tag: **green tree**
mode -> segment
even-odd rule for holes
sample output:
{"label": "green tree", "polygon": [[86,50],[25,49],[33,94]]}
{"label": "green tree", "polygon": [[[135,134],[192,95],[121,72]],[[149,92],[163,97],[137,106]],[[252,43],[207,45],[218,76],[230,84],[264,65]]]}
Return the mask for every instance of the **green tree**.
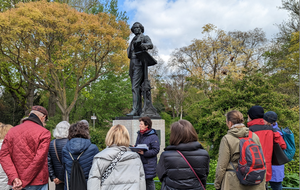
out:
{"label": "green tree", "polygon": [[5,89],[1,89],[0,87],[0,112],[1,118],[0,122],[2,123],[9,124],[14,125],[12,126],[19,124],[20,120],[21,120],[24,114],[23,109],[15,100],[10,94],[9,92],[5,91]]}
{"label": "green tree", "polygon": [[300,28],[299,15],[300,6],[299,5],[299,0],[282,0],[282,6],[279,7],[279,9],[282,9],[288,11],[289,17],[289,19],[284,21],[280,24],[277,25],[280,31],[277,35],[277,37],[276,37],[278,41],[284,43],[290,41],[291,34],[295,32],[298,32]]}
{"label": "green tree", "polygon": [[283,92],[291,95],[291,98],[295,106],[299,104],[299,32],[295,32],[290,35],[290,41],[283,43],[276,42],[271,46],[270,50],[265,52],[264,57],[265,55],[265,65],[263,68],[263,72],[267,73],[271,76],[272,80],[270,80],[275,87],[277,91]]}
{"label": "green tree", "polygon": [[277,91],[280,91],[284,93],[290,94],[295,106],[299,104],[299,39],[299,29],[300,25],[299,20],[299,0],[282,0],[282,6],[278,8],[288,11],[289,16],[289,20],[285,21],[281,24],[277,25],[280,31],[272,42],[269,48],[264,55],[265,59],[265,63],[263,68],[263,72],[268,73],[268,75],[272,76],[272,80],[271,80]]}
{"label": "green tree", "polygon": [[[34,2],[39,0],[0,0],[0,12],[3,12],[9,9],[14,8],[15,8],[17,4],[21,2],[21,3]],[[51,0],[47,0],[49,1]]]}
{"label": "green tree", "polygon": [[17,72],[17,68],[6,59],[2,55],[2,58],[0,62],[0,83],[4,88],[5,86],[5,91],[10,93],[15,102],[22,107],[25,114],[26,115],[28,115],[31,107],[33,106],[34,99],[34,95],[35,87],[33,83],[29,83],[26,81],[21,73]]}
{"label": "green tree", "polygon": [[132,97],[130,80],[128,76],[127,67],[125,67],[123,72],[116,75],[115,73],[111,72],[103,75],[90,86],[83,90],[75,106],[73,111],[70,116],[71,120],[76,121],[83,119],[86,119],[90,121],[91,116],[94,112],[97,117],[97,125],[104,126],[111,126],[113,120],[117,116],[121,116],[129,112],[131,107],[131,101],[130,101]]}
{"label": "green tree", "polygon": [[117,20],[122,20],[127,22],[129,18],[127,15],[126,11],[122,12],[123,11],[119,11],[118,4],[118,0],[105,0],[101,2],[99,2],[89,10],[87,11],[88,13],[97,14],[101,12],[103,12],[111,14],[115,16]]}
{"label": "green tree", "polygon": [[[189,110],[186,117],[193,124],[199,135],[200,140],[204,140],[211,145],[210,156],[215,159],[218,155],[219,145],[222,137],[226,134],[228,129],[226,125],[226,120],[225,113],[232,110],[238,110],[243,113],[246,125],[247,117],[247,112],[250,107],[254,105],[259,105],[263,107],[265,111],[275,111],[278,115],[278,122],[279,126],[284,127],[289,126],[294,133],[296,140],[296,144],[299,144],[299,132],[298,128],[299,118],[298,112],[297,112],[290,108],[291,104],[289,95],[274,91],[274,86],[269,83],[269,79],[261,74],[257,74],[253,75],[247,76],[240,80],[235,80],[229,77],[221,84],[219,89],[209,93],[209,99],[194,103]],[[299,157],[295,156],[295,158],[299,163]],[[299,154],[299,147],[296,148]]]}

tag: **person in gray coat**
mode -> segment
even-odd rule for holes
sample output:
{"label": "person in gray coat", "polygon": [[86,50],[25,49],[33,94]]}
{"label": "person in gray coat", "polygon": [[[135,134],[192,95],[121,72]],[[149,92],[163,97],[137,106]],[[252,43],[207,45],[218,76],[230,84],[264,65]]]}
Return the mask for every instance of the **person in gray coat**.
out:
{"label": "person in gray coat", "polygon": [[146,190],[145,177],[143,166],[140,157],[137,153],[133,152],[128,148],[130,140],[128,131],[125,126],[121,125],[116,125],[111,128],[107,133],[105,141],[107,148],[95,155],[94,158],[91,170],[90,171],[88,180],[87,185],[88,190],[104,190],[111,189],[118,190],[131,189],[142,190]]}

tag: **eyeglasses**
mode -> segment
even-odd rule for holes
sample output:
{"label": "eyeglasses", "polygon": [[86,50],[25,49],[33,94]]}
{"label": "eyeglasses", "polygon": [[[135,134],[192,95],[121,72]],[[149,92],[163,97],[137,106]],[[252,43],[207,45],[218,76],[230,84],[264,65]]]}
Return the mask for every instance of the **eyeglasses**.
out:
{"label": "eyeglasses", "polygon": [[48,121],[48,116],[44,114],[45,118],[45,122]]}

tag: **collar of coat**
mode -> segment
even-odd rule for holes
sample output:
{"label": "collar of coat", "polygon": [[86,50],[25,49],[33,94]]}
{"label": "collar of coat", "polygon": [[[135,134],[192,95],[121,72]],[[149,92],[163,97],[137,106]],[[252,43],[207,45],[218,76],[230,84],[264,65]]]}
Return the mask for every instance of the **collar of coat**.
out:
{"label": "collar of coat", "polygon": [[235,137],[239,138],[243,137],[247,137],[249,133],[249,128],[248,128],[244,126],[245,127],[237,128],[237,127],[229,129],[227,133],[228,134]]}
{"label": "collar of coat", "polygon": [[38,117],[39,116],[34,115],[36,114],[31,113],[28,118],[24,119],[23,122],[28,120],[38,124],[39,125],[43,127],[44,127],[42,122],[41,121]]}
{"label": "collar of coat", "polygon": [[193,141],[195,142],[183,143],[181,143],[177,145],[171,145],[165,148],[164,150],[172,150],[187,151],[192,151],[200,149],[203,149],[202,145],[197,141]]}
{"label": "collar of coat", "polygon": [[259,119],[255,119],[247,123],[247,126],[250,127],[254,125],[265,125],[263,118],[257,118]]}
{"label": "collar of coat", "polygon": [[148,130],[142,134],[140,131],[137,132],[138,134],[142,136],[142,135],[147,136],[153,135],[157,135],[156,130],[152,128],[149,130]]}

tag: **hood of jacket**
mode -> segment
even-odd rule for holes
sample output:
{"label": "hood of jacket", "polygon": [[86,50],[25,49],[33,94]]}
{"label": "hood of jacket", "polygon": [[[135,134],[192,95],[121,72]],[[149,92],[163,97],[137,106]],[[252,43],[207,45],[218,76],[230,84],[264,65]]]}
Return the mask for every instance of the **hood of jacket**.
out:
{"label": "hood of jacket", "polygon": [[257,118],[259,119],[255,119],[247,123],[247,126],[250,127],[254,125],[265,125],[263,118]]}
{"label": "hood of jacket", "polygon": [[164,149],[165,151],[170,150],[188,151],[192,151],[200,149],[203,149],[202,145],[197,141],[193,141],[195,142],[183,143],[181,143],[177,145],[170,145]]}
{"label": "hood of jacket", "polygon": [[240,129],[238,125],[237,127],[229,129],[227,133],[228,134],[232,135],[233,136],[238,138],[243,137],[244,137],[248,136],[249,130],[250,129],[244,126],[242,128],[242,125]]}
{"label": "hood of jacket", "polygon": [[100,152],[96,155],[95,154],[95,158],[99,158],[104,159],[108,161],[112,161],[118,154],[121,150],[126,151],[121,158],[120,161],[123,161],[132,159],[139,158],[139,155],[136,153],[131,151],[128,147],[122,146],[113,145],[109,147],[108,147]]}
{"label": "hood of jacket", "polygon": [[91,144],[91,143],[90,139],[78,138],[73,138],[69,140],[65,146],[66,146],[67,151],[68,151],[72,154],[78,154],[86,150]]}

